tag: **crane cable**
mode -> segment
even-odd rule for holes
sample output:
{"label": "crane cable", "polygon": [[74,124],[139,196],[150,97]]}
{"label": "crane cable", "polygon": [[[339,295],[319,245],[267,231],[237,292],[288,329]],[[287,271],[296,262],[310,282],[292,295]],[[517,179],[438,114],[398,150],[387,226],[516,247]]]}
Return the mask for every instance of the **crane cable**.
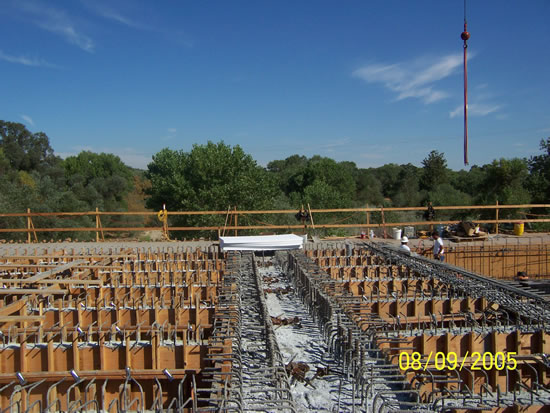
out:
{"label": "crane cable", "polygon": [[464,30],[461,34],[461,38],[464,42],[463,46],[464,54],[464,165],[468,165],[468,119],[467,86],[467,41],[470,37],[470,33],[467,31],[466,8],[466,0],[464,0]]}

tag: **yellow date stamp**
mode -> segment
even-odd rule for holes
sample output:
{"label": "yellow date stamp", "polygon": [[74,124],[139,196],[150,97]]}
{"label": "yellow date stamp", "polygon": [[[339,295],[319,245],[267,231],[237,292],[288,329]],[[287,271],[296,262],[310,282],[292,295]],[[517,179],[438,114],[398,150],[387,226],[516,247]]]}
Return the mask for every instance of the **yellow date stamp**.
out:
{"label": "yellow date stamp", "polygon": [[471,356],[468,351],[463,357],[458,357],[457,353],[453,352],[443,353],[445,352],[430,352],[427,356],[417,352],[410,353],[402,351],[399,355],[399,368],[402,370],[426,370],[429,368],[434,368],[438,370],[457,370],[461,371],[465,366],[471,370],[492,370],[493,368],[500,371],[505,369],[514,370],[517,368],[516,352],[499,352],[495,353],[487,352],[482,353],[478,352],[471,353]]}

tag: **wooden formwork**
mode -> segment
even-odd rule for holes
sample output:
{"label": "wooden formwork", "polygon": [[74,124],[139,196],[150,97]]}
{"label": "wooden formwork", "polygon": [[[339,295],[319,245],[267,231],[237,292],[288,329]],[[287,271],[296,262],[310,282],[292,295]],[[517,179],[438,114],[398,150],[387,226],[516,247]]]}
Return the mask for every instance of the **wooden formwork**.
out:
{"label": "wooden formwork", "polygon": [[[439,397],[447,397],[454,392],[472,392],[479,395],[491,393],[514,394],[519,391],[528,389],[533,393],[550,394],[550,365],[545,355],[550,354],[550,337],[546,326],[538,325],[536,319],[528,319],[480,296],[473,298],[458,291],[434,276],[421,275],[407,267],[388,263],[368,249],[358,247],[334,250],[319,249],[304,251],[318,267],[309,265],[295,270],[300,282],[309,285],[303,274],[309,270],[308,278],[314,279],[326,295],[336,301],[355,324],[365,333],[371,334],[380,351],[408,380],[424,402],[432,402]],[[546,412],[548,407],[535,399],[530,406],[521,407],[521,403],[509,408],[484,408],[483,411],[504,412],[520,411],[533,412]],[[403,359],[412,360],[413,355],[418,358],[421,368],[403,368]],[[344,348],[354,350],[351,331],[348,340],[344,339]],[[498,366],[490,365],[488,358],[494,358],[497,353],[501,354]],[[487,360],[480,370],[478,354]],[[508,354],[514,359],[501,368]],[[449,366],[449,356],[458,366]],[[437,354],[439,358],[439,367],[433,361]],[[521,263],[516,256],[515,267]],[[524,265],[530,262],[525,255]],[[462,412],[471,411],[467,409],[456,409]]]}
{"label": "wooden formwork", "polygon": [[[152,407],[190,409],[208,402],[197,393],[212,386],[212,380],[205,379],[205,369],[217,368],[213,355],[231,353],[231,340],[212,336],[217,317],[218,296],[225,269],[224,256],[198,250],[180,252],[128,251],[123,254],[79,253],[64,251],[46,254],[4,256],[0,258],[0,330],[0,409],[17,408],[24,411],[42,411],[49,405],[54,411],[99,407],[105,411],[138,410]],[[225,371],[231,368],[230,363],[222,362]]]}
{"label": "wooden formwork", "polygon": [[465,268],[470,271],[499,279],[512,279],[521,271],[527,273],[530,278],[550,278],[550,244],[539,241],[533,241],[529,243],[514,242],[509,241],[498,243],[487,242],[480,245],[461,245],[448,248],[446,252],[446,261],[451,264]]}

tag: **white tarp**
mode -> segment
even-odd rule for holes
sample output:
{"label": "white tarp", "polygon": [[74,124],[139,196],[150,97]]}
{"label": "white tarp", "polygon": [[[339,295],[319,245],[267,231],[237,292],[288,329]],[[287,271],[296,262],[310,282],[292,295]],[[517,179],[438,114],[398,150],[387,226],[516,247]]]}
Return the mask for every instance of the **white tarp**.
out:
{"label": "white tarp", "polygon": [[304,242],[304,238],[300,236],[292,234],[285,234],[283,235],[249,236],[220,237],[220,247],[222,251],[239,250],[249,250],[253,251],[270,250],[302,249]]}

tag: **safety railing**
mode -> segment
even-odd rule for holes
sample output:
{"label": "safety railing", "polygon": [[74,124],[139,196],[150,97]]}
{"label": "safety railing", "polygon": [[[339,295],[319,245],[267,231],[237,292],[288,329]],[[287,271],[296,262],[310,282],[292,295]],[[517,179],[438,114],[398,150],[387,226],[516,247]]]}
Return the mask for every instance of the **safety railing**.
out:
{"label": "safety railing", "polygon": [[[27,212],[7,213],[0,213],[0,239],[4,233],[27,233],[27,242],[38,242],[38,233],[92,232],[96,234],[96,241],[104,240],[104,232],[115,233],[162,231],[167,238],[169,232],[210,231],[222,235],[229,231],[234,231],[232,235],[238,235],[238,231],[247,230],[276,230],[297,231],[307,229],[353,228],[359,231],[379,228],[385,230],[390,227],[449,225],[459,223],[459,220],[446,220],[437,218],[444,211],[447,215],[457,211],[493,211],[494,219],[475,219],[475,223],[492,225],[495,233],[498,233],[500,224],[523,223],[550,223],[550,215],[532,213],[534,209],[543,209],[550,208],[550,204],[496,205],[457,206],[435,206],[436,217],[432,220],[396,222],[387,214],[408,212],[417,213],[426,211],[426,207],[376,207],[333,209],[307,209],[307,218],[296,224],[272,224],[257,220],[252,224],[242,224],[242,217],[252,217],[260,215],[296,215],[297,210],[239,210],[235,207],[231,207],[224,211],[173,211],[163,210],[156,212],[149,211],[135,212],[107,212],[98,210],[85,212],[33,212],[28,208]],[[82,217],[89,217],[95,220],[95,226],[79,227],[39,227],[34,225],[33,219],[39,217],[63,218],[68,219]],[[102,226],[102,217],[115,217],[117,216],[158,217],[159,226]],[[200,226],[170,226],[170,218],[181,216],[202,216],[225,216],[224,224]],[[326,218],[332,214],[353,214],[345,220],[341,219],[331,223],[315,223],[316,218],[321,215]],[[8,218],[26,218],[26,227],[9,226]],[[519,218],[498,218],[501,210],[515,210]],[[358,220],[354,222],[348,222],[351,217]],[[241,216],[241,225],[237,222]],[[372,218],[376,213],[376,219]]]}

